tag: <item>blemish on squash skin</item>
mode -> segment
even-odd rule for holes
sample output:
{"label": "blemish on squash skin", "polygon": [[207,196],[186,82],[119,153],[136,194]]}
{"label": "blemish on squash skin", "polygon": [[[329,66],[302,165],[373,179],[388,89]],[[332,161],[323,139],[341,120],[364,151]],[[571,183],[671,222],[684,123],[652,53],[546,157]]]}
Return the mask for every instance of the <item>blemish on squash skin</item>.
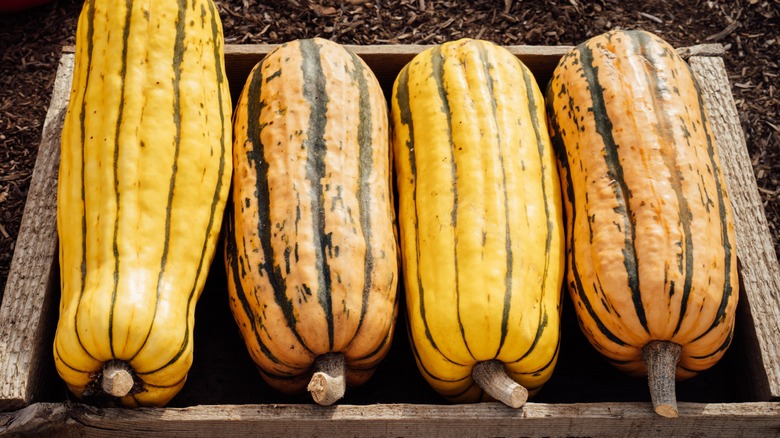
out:
{"label": "blemish on squash skin", "polygon": [[281,76],[282,72],[280,68],[279,70],[268,76],[266,78],[265,82],[268,83],[272,80],[277,78]]}

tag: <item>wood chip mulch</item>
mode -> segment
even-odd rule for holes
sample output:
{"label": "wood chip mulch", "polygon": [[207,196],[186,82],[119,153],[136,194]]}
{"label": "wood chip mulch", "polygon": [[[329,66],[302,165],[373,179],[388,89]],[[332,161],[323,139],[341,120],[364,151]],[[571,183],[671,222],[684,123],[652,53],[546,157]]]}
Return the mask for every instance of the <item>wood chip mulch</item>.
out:
{"label": "wood chip mulch", "polygon": [[[435,44],[463,37],[480,38],[507,45],[575,45],[594,35],[616,28],[640,28],[654,32],[677,47],[706,43],[720,43],[726,48],[725,61],[775,248],[780,251],[780,95],[780,70],[780,0],[649,0],[644,2],[608,0],[486,0],[473,2],[421,0],[217,0],[227,44],[279,43],[293,39],[318,36],[347,44]],[[75,25],[82,1],[59,1],[24,12],[0,16],[0,184],[0,297],[6,282],[47,107],[62,45],[74,45]]]}

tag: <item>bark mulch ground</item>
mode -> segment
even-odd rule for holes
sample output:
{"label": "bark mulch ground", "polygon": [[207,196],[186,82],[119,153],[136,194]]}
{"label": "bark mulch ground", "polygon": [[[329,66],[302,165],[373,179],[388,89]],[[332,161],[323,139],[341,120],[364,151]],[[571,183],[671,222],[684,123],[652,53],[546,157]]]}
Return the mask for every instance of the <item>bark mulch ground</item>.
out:
{"label": "bark mulch ground", "polygon": [[[780,94],[778,87],[780,51],[780,0],[690,0],[683,2],[668,0],[629,1],[605,0],[487,0],[470,2],[422,0],[216,0],[223,21],[226,42],[230,44],[278,43],[297,38],[320,36],[345,44],[435,44],[462,37],[481,38],[501,44],[558,45],[575,45],[594,35],[616,28],[640,28],[654,32],[676,47],[716,42],[726,46],[725,59],[763,204],[772,233],[776,250],[780,250]],[[6,281],[62,45],[73,45],[76,22],[83,1],[63,0],[20,13],[0,15],[0,297]]]}

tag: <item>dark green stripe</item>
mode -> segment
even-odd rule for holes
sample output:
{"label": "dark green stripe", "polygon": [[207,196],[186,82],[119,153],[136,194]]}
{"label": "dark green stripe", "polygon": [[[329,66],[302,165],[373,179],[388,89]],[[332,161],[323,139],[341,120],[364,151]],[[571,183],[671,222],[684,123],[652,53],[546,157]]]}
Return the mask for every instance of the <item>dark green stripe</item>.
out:
{"label": "dark green stripe", "polygon": [[544,331],[548,325],[548,321],[547,310],[543,304],[540,308],[540,316],[538,324],[536,333],[532,342],[528,349],[516,360],[511,362],[514,363],[519,362],[526,358],[533,352],[535,348],[542,336]]}
{"label": "dark green stripe", "polygon": [[[557,340],[555,354],[553,354],[547,362],[540,367],[534,370],[517,374],[528,375],[538,376],[547,369],[555,364],[560,350],[561,339],[560,335]],[[531,390],[531,388],[527,388],[525,389]]]}
{"label": "dark green stripe", "polygon": [[[601,333],[609,340],[621,346],[625,346],[627,344],[611,332],[598,317],[585,292],[577,264],[576,240],[572,229],[577,220],[577,207],[568,157],[563,137],[564,133],[560,129],[555,112],[556,103],[556,97],[551,81],[548,85],[547,92],[547,111],[550,124],[552,145],[557,157],[557,161],[562,170],[560,177],[566,181],[562,186],[570,207],[568,211],[570,217],[567,221],[570,227],[567,227],[568,251],[570,255],[569,271],[574,279],[569,285],[572,295],[576,294]],[[562,95],[567,94],[561,89]],[[577,148],[576,144],[570,147]]]}
{"label": "dark green stripe", "polygon": [[604,359],[608,362],[614,365],[628,365],[633,363],[636,361],[628,360],[622,360],[614,359],[604,355]]}
{"label": "dark green stripe", "polygon": [[[442,382],[454,383],[463,381],[471,377],[470,373],[459,379],[452,380],[442,378],[432,373],[426,366],[424,362],[420,357],[415,343],[412,336],[412,330],[410,326],[410,318],[403,318],[406,320],[407,330],[409,337],[409,344],[413,355],[416,359],[416,363],[418,364],[418,369],[424,374],[430,377],[431,379]],[[455,363],[448,359],[445,357],[448,362]],[[456,365],[464,366],[465,365],[457,364]]]}
{"label": "dark green stripe", "polygon": [[90,374],[93,372],[76,368],[70,364],[66,361],[65,361],[63,356],[60,352],[57,344],[55,341],[54,346],[54,353],[53,353],[55,357],[59,357],[61,363],[68,368],[76,372],[82,373],[85,374]]}
{"label": "dark green stripe", "polygon": [[710,197],[708,192],[706,188],[706,183],[704,174],[700,174],[699,177],[701,184],[699,184],[700,199],[705,208],[706,212],[709,213],[710,211],[710,207],[713,206],[714,208],[714,202]]}
{"label": "dark green stripe", "polygon": [[281,70],[278,70],[272,74],[267,76],[265,80],[266,84],[272,80],[281,76],[282,71]]}
{"label": "dark green stripe", "polygon": [[501,169],[503,201],[505,225],[504,229],[505,247],[506,256],[505,265],[506,271],[504,289],[504,299],[501,324],[500,328],[501,335],[497,351],[494,357],[499,356],[508,333],[508,322],[511,306],[513,271],[513,259],[509,207],[509,203],[506,172],[502,147],[501,131],[498,120],[498,105],[495,98],[495,93],[493,84],[495,80],[491,73],[491,69],[495,68],[488,58],[488,54],[484,43],[477,43],[476,47],[487,79],[486,83],[488,90],[488,95],[490,100],[493,120],[496,130],[496,137],[499,163]]}
{"label": "dark green stripe", "polygon": [[717,349],[708,354],[699,356],[691,356],[692,359],[706,359],[711,357],[721,352],[726,350],[730,345],[733,338],[733,331],[730,331],[728,335]]}
{"label": "dark green stripe", "polygon": [[[534,130],[541,171],[541,184],[546,222],[545,252],[546,256],[542,276],[541,288],[539,301],[540,305],[539,319],[537,325],[537,331],[533,341],[529,348],[517,361],[522,360],[532,352],[543,334],[548,324],[547,311],[549,310],[543,305],[546,292],[546,283],[549,273],[550,257],[558,257],[551,250],[554,225],[551,218],[550,197],[548,193],[547,181],[548,179],[547,170],[544,164],[545,148],[545,144],[542,140],[541,131],[542,127],[537,114],[538,102],[537,104],[532,85],[535,81],[529,70],[518,60],[522,68],[532,125]],[[555,293],[559,293],[559,289],[556,289]]]}
{"label": "dark green stripe", "polygon": [[718,208],[721,227],[721,238],[724,250],[724,287],[721,302],[712,323],[708,329],[691,342],[698,340],[724,321],[726,317],[725,310],[730,300],[733,293],[732,285],[730,280],[731,276],[731,271],[732,249],[728,234],[728,218],[724,196],[723,196],[725,189],[721,183],[720,177],[722,173],[716,162],[716,152],[714,141],[706,127],[710,124],[704,106],[703,95],[699,83],[688,65],[689,72],[697,93],[698,103],[702,126],[707,140],[707,152],[710,159],[712,173],[716,186],[716,191],[718,202]]}
{"label": "dark green stripe", "polygon": [[625,235],[623,248],[624,266],[628,279],[628,284],[638,319],[643,328],[649,333],[646,316],[642,302],[639,281],[636,249],[634,245],[636,237],[636,231],[632,219],[633,215],[630,204],[631,192],[625,180],[618,150],[619,146],[615,142],[612,134],[613,126],[608,114],[603,94],[604,90],[599,81],[599,68],[594,65],[594,59],[592,49],[586,44],[581,44],[577,49],[583,64],[582,70],[587,83],[593,105],[591,109],[594,117],[596,130],[602,138],[605,146],[605,163],[608,168],[607,177],[617,183],[612,185],[618,206],[614,210],[624,219],[623,226]]}
{"label": "dark green stripe", "polygon": [[[198,292],[198,282],[203,270],[210,235],[215,223],[222,219],[217,217],[217,207],[219,203],[225,173],[227,149],[225,131],[227,123],[223,101],[223,88],[225,79],[222,72],[223,66],[223,61],[220,35],[217,23],[218,14],[212,2],[208,1],[210,10],[213,44],[213,53],[217,84],[217,105],[219,109],[221,131],[220,132],[220,157],[216,185],[213,193],[209,216],[209,221],[203,237],[203,244],[194,281],[188,297],[187,309],[191,308]],[[185,322],[185,329],[184,338],[178,354],[171,359],[170,364],[178,360],[185,350],[188,343],[191,330],[189,326],[189,318]],[[202,18],[207,14],[202,4],[201,5]]]}
{"label": "dark green stripe", "polygon": [[[250,333],[254,335],[256,341],[262,353],[270,360],[275,363],[289,366],[287,363],[283,364],[281,360],[275,356],[263,342],[260,336],[260,330],[266,330],[262,322],[262,318],[258,318],[254,313],[240,279],[246,275],[239,270],[239,261],[241,257],[238,253],[238,246],[236,240],[234,225],[235,221],[234,213],[229,206],[226,221],[226,231],[225,235],[226,243],[226,263],[227,267],[232,274],[232,283],[237,298],[245,315],[251,326],[251,333],[244,329],[242,331],[245,337]],[[260,328],[259,330],[257,324],[260,319]]]}
{"label": "dark green stripe", "polygon": [[[225,79],[222,71],[224,67],[222,53],[221,40],[217,22],[218,12],[216,11],[212,2],[208,1],[211,18],[214,62],[217,84],[217,104],[219,108],[220,126],[220,155],[218,171],[215,187],[213,192],[209,215],[209,221],[203,236],[203,243],[194,282],[188,298],[187,309],[191,308],[193,300],[197,300],[198,290],[198,282],[204,269],[204,262],[209,263],[206,259],[210,233],[215,225],[219,226],[221,218],[221,211],[219,217],[217,211],[223,186],[223,180],[226,170],[226,158],[228,150],[232,150],[225,137],[225,128],[229,125],[225,112],[226,106],[230,109],[229,96],[227,105],[222,103],[226,96],[223,96],[223,87],[225,87]],[[184,352],[191,331],[189,327],[189,319],[185,325],[185,337],[180,350],[180,354]],[[202,16],[206,15],[202,4]],[[174,360],[179,358],[174,356]]]}
{"label": "dark green stripe", "polygon": [[262,98],[263,71],[267,58],[252,72],[246,96],[247,100],[248,125],[247,130],[247,141],[251,144],[251,148],[247,153],[247,160],[256,173],[256,184],[254,194],[257,204],[258,211],[257,230],[263,257],[263,262],[258,265],[259,271],[267,276],[269,284],[273,292],[275,302],[282,312],[285,322],[301,346],[309,351],[297,329],[297,321],[293,307],[293,301],[286,294],[287,288],[286,281],[280,265],[276,263],[272,242],[271,205],[270,185],[268,180],[269,163],[264,157],[266,146],[262,143],[261,132],[265,126],[260,123],[260,116],[266,105]]}
{"label": "dark green stripe", "polygon": [[[665,61],[658,59],[653,49],[657,49],[658,45],[648,32],[632,31],[625,33],[631,38],[634,45],[639,54],[650,62],[652,68],[644,69],[646,81],[653,87],[652,95],[656,123],[655,127],[656,131],[663,139],[661,155],[670,174],[671,178],[670,184],[674,191],[679,205],[679,214],[678,219],[683,229],[683,246],[684,250],[683,259],[684,267],[679,266],[684,274],[683,294],[681,300],[681,307],[677,324],[673,334],[678,333],[686,313],[691,290],[694,267],[694,255],[691,228],[692,214],[687,200],[682,192],[682,182],[684,178],[679,166],[674,148],[676,143],[674,136],[674,121],[669,119],[666,100],[660,96],[673,94],[669,84],[658,75],[658,66],[662,65]],[[674,289],[670,285],[670,290]]]}
{"label": "dark green stripe", "polygon": [[84,345],[81,340],[78,321],[78,317],[82,298],[86,288],[87,264],[86,256],[87,252],[87,213],[85,180],[86,176],[86,161],[85,157],[86,137],[86,96],[90,83],[93,57],[94,41],[95,1],[91,0],[88,5],[87,14],[88,15],[87,22],[88,26],[87,31],[87,64],[85,81],[81,99],[81,110],[79,115],[80,131],[80,142],[79,146],[81,154],[81,204],[84,210],[81,220],[81,241],[82,258],[80,267],[81,281],[79,295],[76,310],[74,313],[74,332],[79,343],[85,353],[92,359],[97,360],[88,350]]}
{"label": "dark green stripe", "polygon": [[328,249],[332,247],[331,234],[326,232],[324,197],[322,183],[326,176],[325,157],[327,153],[327,145],[325,141],[325,134],[327,118],[327,105],[329,101],[320,55],[320,46],[312,39],[300,40],[300,48],[302,60],[301,68],[303,76],[303,97],[311,106],[307,134],[303,146],[307,150],[306,177],[310,184],[312,224],[316,271],[318,275],[318,284],[317,297],[326,317],[329,350],[333,350],[334,338],[334,321],[331,291],[331,274],[326,256]]}
{"label": "dark green stripe", "polygon": [[[457,399],[463,396],[470,391],[475,387],[479,387],[479,393],[478,400],[481,400],[484,395],[484,391],[482,389],[476,382],[472,380],[473,381],[462,390],[456,393],[452,394],[442,394],[443,397],[452,401]],[[471,375],[468,376],[471,377]],[[466,380],[465,379],[460,380]]]}
{"label": "dark green stripe", "polygon": [[[209,11],[211,18],[212,37],[214,38],[213,52],[215,63],[215,67],[217,82],[224,85],[225,79],[223,72],[224,67],[223,50],[223,39],[220,34],[218,18],[219,14],[216,10],[213,1],[208,1]],[[221,121],[224,121],[223,107],[220,104],[220,113]],[[222,93],[222,88],[219,86],[218,91],[221,103]],[[224,147],[224,131],[221,138]],[[205,10],[201,13],[205,16]],[[201,5],[202,10],[205,8]]]}
{"label": "dark green stripe", "polygon": [[416,154],[414,141],[415,137],[415,133],[413,120],[411,112],[409,94],[409,81],[408,72],[409,66],[407,65],[401,71],[397,80],[397,87],[395,99],[397,103],[400,115],[400,123],[407,126],[409,131],[409,139],[405,145],[409,154],[409,168],[412,175],[413,185],[412,198],[414,221],[413,229],[408,231],[414,233],[416,257],[416,278],[419,297],[419,306],[420,318],[423,324],[426,337],[432,347],[443,356],[445,360],[457,365],[462,365],[447,358],[439,348],[430,331],[426,315],[425,300],[425,290],[422,280],[422,274],[420,268],[420,261],[421,257],[420,250],[419,221],[417,195],[418,186],[417,181]]}
{"label": "dark green stripe", "polygon": [[372,287],[374,262],[372,238],[371,210],[373,195],[370,182],[372,177],[373,163],[372,125],[374,116],[372,111],[368,84],[365,77],[366,73],[361,61],[354,53],[350,52],[354,67],[352,74],[352,79],[357,82],[359,90],[359,102],[358,143],[359,147],[358,180],[357,196],[359,201],[359,214],[363,237],[366,246],[363,271],[364,279],[361,312],[356,333],[360,332],[368,307],[369,298]]}
{"label": "dark green stripe", "polygon": [[681,369],[690,373],[697,374],[702,371],[700,370],[696,370],[683,366],[678,363],[677,367]]}
{"label": "dark green stripe", "polygon": [[279,375],[281,374],[273,374],[263,369],[258,367],[258,370],[263,377],[272,381],[281,382],[285,382],[286,385],[289,385],[291,381],[298,381],[299,385],[305,387],[305,383],[301,383],[304,379],[304,373],[294,373]]}
{"label": "dark green stripe", "polygon": [[[370,359],[375,356],[382,352],[384,347],[392,340],[392,336],[389,332],[388,335],[384,337],[381,343],[373,350],[359,357],[355,358],[356,361],[362,361]],[[392,327],[391,330],[392,332]]]}
{"label": "dark green stripe", "polygon": [[466,338],[460,310],[460,283],[459,279],[458,246],[457,218],[458,200],[457,164],[455,158],[455,148],[453,142],[452,129],[451,110],[443,76],[444,75],[443,68],[444,60],[440,46],[436,46],[431,51],[432,72],[431,77],[436,84],[439,97],[441,101],[441,106],[440,111],[445,117],[447,124],[447,135],[450,151],[452,188],[453,202],[451,212],[451,224],[454,230],[453,237],[453,253],[455,280],[455,292],[458,305],[457,312],[457,318],[459,329],[464,345],[471,356],[473,356]]}
{"label": "dark green stripe", "polygon": [[[171,388],[175,387],[180,384],[185,380],[186,380],[187,376],[185,375],[179,380],[174,383],[166,385],[154,385],[146,382],[142,382],[144,387],[159,388]],[[133,395],[133,396],[135,400],[135,395]]]}
{"label": "dark green stripe", "polygon": [[[594,294],[594,298],[599,300],[603,309],[608,313],[614,315],[618,320],[622,317],[618,311],[612,307],[605,292],[601,279],[597,274],[595,280],[592,284],[592,289]],[[586,221],[588,228],[588,241],[592,242],[594,238],[594,234],[593,223],[594,225],[596,215],[595,214],[587,216]],[[590,209],[590,203],[589,194],[586,190],[584,198],[584,204],[583,211],[588,212]],[[620,225],[613,221],[612,223],[618,227],[618,230],[621,230]]]}
{"label": "dark green stripe", "polygon": [[390,343],[393,337],[393,331],[395,325],[391,324],[388,331],[386,336],[384,337],[382,341],[376,348],[369,352],[365,354],[354,359],[356,361],[364,361],[372,358],[373,357],[378,355],[388,343]]}
{"label": "dark green stripe", "polygon": [[[394,334],[394,326],[395,320],[393,320],[385,337],[379,345],[373,350],[355,359],[355,361],[363,361],[371,358],[379,354],[387,344],[391,342],[393,338]],[[399,294],[394,294],[393,307],[395,310]]]}
{"label": "dark green stripe", "polygon": [[171,176],[168,187],[168,196],[166,206],[166,210],[164,244],[157,284],[157,294],[158,302],[161,292],[162,280],[167,264],[167,259],[170,243],[170,236],[172,205],[178,167],[178,161],[181,145],[181,96],[180,91],[181,71],[184,49],[185,12],[186,4],[186,0],[179,0],[179,10],[176,25],[176,37],[174,47],[174,55],[172,64],[172,68],[174,72],[173,87],[173,104],[172,111],[175,128],[174,145],[174,159],[171,170]]}
{"label": "dark green stripe", "polygon": [[132,13],[132,0],[126,0],[126,16],[122,36],[122,51],[120,75],[120,91],[119,95],[120,99],[117,118],[115,128],[113,160],[113,178],[116,208],[116,217],[114,221],[112,244],[112,249],[114,260],[113,287],[111,298],[111,305],[109,313],[109,325],[108,330],[109,340],[109,344],[112,357],[116,357],[113,343],[114,321],[114,317],[119,280],[119,265],[118,232],[119,222],[121,214],[119,180],[118,172],[119,150],[120,144],[119,140],[124,110],[125,94],[125,86],[127,71],[127,66],[128,44]]}

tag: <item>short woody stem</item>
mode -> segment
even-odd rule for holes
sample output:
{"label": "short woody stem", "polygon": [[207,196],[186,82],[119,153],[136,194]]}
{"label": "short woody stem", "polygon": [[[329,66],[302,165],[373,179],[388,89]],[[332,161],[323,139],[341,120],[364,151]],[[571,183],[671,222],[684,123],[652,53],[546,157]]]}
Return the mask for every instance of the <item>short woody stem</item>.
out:
{"label": "short woody stem", "polygon": [[474,366],[472,373],[472,377],[483,390],[491,397],[513,408],[520,408],[526,403],[528,396],[528,390],[513,380],[506,372],[502,363],[496,360],[489,361],[481,362]]}
{"label": "short woody stem", "polygon": [[667,341],[653,341],[643,346],[643,359],[648,371],[648,381],[651,398],[655,412],[662,416],[673,418],[678,417],[678,412],[675,388],[675,374],[682,347],[678,344]]}
{"label": "short woody stem", "polygon": [[134,381],[132,369],[127,362],[119,360],[112,360],[104,363],[100,385],[105,393],[115,397],[124,397],[130,393],[134,385]]}
{"label": "short woody stem", "polygon": [[318,357],[315,361],[314,366],[315,371],[307,388],[315,402],[320,405],[325,406],[331,405],[344,396],[346,387],[345,376],[346,365],[343,353],[329,353]]}

